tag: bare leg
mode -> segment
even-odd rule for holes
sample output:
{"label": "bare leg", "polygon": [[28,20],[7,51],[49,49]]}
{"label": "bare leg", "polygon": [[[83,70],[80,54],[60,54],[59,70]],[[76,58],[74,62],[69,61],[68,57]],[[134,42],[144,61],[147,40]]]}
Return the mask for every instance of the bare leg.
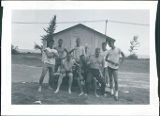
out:
{"label": "bare leg", "polygon": [[47,67],[43,67],[41,75],[39,81],[39,87],[38,91],[41,92],[42,84],[45,76],[48,70],[48,68]]}
{"label": "bare leg", "polygon": [[108,71],[110,83],[111,95],[113,95],[114,94],[113,89],[113,79],[112,75],[113,77],[112,71],[113,73],[112,69],[109,68]]}
{"label": "bare leg", "polygon": [[71,94],[71,90],[73,79],[73,74],[71,73],[68,74],[69,78],[69,86],[68,90],[69,94]]}
{"label": "bare leg", "polygon": [[113,72],[113,76],[115,84],[115,90],[118,91],[118,71],[116,70],[114,71]]}
{"label": "bare leg", "polygon": [[56,91],[53,93],[58,93],[61,85],[62,83],[63,77],[66,75],[60,74],[58,81],[58,83]]}
{"label": "bare leg", "polygon": [[107,83],[106,76],[106,69],[105,67],[103,71],[103,75],[105,82],[106,83]]}
{"label": "bare leg", "polygon": [[106,80],[105,81],[107,86],[109,87],[109,77],[108,70],[107,66],[104,70],[105,73],[104,76]]}
{"label": "bare leg", "polygon": [[84,94],[83,89],[83,85],[81,83],[81,79],[83,78],[80,71],[79,70],[78,75],[77,81],[80,89],[80,93],[79,96],[83,95]]}
{"label": "bare leg", "polygon": [[115,84],[115,99],[118,100],[118,71],[116,70],[113,71],[113,76]]}

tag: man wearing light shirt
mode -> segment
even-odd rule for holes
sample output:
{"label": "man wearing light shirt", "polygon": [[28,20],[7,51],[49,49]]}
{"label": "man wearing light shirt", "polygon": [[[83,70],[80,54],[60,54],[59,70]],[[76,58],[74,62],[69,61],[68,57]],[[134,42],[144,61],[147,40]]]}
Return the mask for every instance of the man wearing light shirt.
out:
{"label": "man wearing light shirt", "polygon": [[[118,100],[118,71],[120,63],[122,63],[124,59],[125,55],[124,57],[124,54],[119,48],[115,47],[114,42],[115,44],[115,40],[110,40],[109,42],[109,46],[112,48],[108,51],[108,53],[105,60],[108,62],[108,70],[109,74],[110,82],[111,95],[113,95],[114,93],[115,100]],[[114,81],[115,88],[114,90],[113,87],[113,83]],[[122,55],[122,60],[121,58]],[[115,90],[115,93],[114,91]]]}
{"label": "man wearing light shirt", "polygon": [[40,93],[42,89],[42,85],[44,78],[48,71],[49,71],[49,88],[52,88],[52,84],[53,84],[51,80],[53,80],[55,67],[55,58],[58,57],[58,53],[57,50],[56,50],[52,48],[54,42],[53,40],[47,43],[47,48],[44,48],[42,51],[42,62],[43,66],[41,75],[39,81],[39,86],[38,90]]}

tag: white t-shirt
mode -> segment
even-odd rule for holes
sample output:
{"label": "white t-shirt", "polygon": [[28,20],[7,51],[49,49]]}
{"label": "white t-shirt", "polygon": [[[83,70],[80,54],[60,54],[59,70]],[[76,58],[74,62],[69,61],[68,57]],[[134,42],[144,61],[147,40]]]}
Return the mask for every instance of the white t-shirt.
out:
{"label": "white t-shirt", "polygon": [[[108,52],[108,60],[113,62],[119,64],[119,62],[121,55],[121,50],[118,48],[113,48],[115,49],[110,49]],[[117,65],[117,66],[113,64],[108,62],[108,65],[110,68],[117,69],[119,68],[119,65]]]}
{"label": "white t-shirt", "polygon": [[[101,53],[102,57],[103,55],[104,61],[108,53],[108,50],[104,51],[102,49]],[[104,63],[104,67],[108,67],[108,62],[106,60]]]}
{"label": "white t-shirt", "polygon": [[[55,65],[55,57],[53,57],[49,58],[44,50],[42,53],[42,62],[51,64]],[[57,50],[56,49],[52,49],[48,47],[44,49],[46,50],[50,53],[58,54]]]}

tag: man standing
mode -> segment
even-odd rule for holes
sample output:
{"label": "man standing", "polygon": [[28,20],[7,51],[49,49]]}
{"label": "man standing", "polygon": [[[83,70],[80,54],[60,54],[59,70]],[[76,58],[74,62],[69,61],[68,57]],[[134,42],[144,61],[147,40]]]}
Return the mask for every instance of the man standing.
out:
{"label": "man standing", "polygon": [[[74,53],[73,53],[75,60],[77,64],[82,64],[81,61],[81,56],[83,56],[84,55],[85,57],[85,48],[79,44],[81,44],[80,38],[77,38],[76,41],[76,45],[74,49]],[[80,88],[80,92],[79,96],[83,95],[84,94],[83,87],[83,83],[84,85],[83,81],[83,77],[81,71],[81,67],[83,66],[80,65],[78,66],[76,66],[76,70],[78,78],[77,79],[78,84]]]}
{"label": "man standing", "polygon": [[39,81],[39,86],[38,91],[41,92],[42,86],[43,81],[45,76],[49,69],[49,88],[51,88],[53,83],[52,83],[51,79],[52,81],[54,76],[55,62],[55,58],[58,57],[58,53],[57,50],[56,50],[52,48],[53,46],[54,41],[53,40],[49,42],[47,42],[47,48],[44,48],[42,51],[42,60],[43,66],[41,75]]}
{"label": "man standing", "polygon": [[97,87],[97,81],[101,84],[101,88],[102,92],[103,95],[107,95],[105,93],[105,85],[106,87],[105,82],[105,80],[104,80],[102,72],[104,68],[104,61],[105,63],[103,56],[100,55],[100,48],[96,48],[95,51],[95,55],[90,56],[89,60],[87,64],[89,65],[89,72],[87,78],[87,85],[86,83],[87,89],[86,87],[87,91],[88,94],[89,90],[89,86],[91,83],[93,79],[94,85],[94,92],[96,97],[100,97],[99,96],[97,93],[97,89],[96,91]]}
{"label": "man standing", "polygon": [[[103,74],[105,81],[107,87],[109,87],[109,80],[108,69],[108,65],[107,61],[105,61],[104,66]],[[107,44],[108,43],[104,42],[102,44],[102,49],[101,54],[103,57],[105,59],[108,53],[108,50],[106,48]]]}
{"label": "man standing", "polygon": [[[111,94],[112,96],[114,93],[115,100],[118,100],[118,71],[120,63],[122,63],[124,59],[125,55],[124,57],[124,54],[119,48],[115,47],[114,42],[115,44],[115,40],[110,40],[109,42],[109,46],[112,48],[108,51],[108,53],[105,60],[108,62],[108,71],[110,80],[110,84]],[[115,89],[115,93],[113,87],[113,83],[114,81]],[[122,55],[122,59],[120,58]]]}
{"label": "man standing", "polygon": [[63,46],[63,40],[61,39],[58,40],[58,45],[55,49],[58,51],[59,57],[56,58],[55,72],[57,72],[58,68],[60,65],[62,61],[65,57],[66,56],[65,52],[65,48]]}

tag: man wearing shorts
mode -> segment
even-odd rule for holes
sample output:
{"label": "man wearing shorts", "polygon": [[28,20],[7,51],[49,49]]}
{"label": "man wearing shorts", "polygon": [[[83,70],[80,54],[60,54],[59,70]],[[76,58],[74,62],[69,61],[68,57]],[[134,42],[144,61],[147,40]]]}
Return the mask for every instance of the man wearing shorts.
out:
{"label": "man wearing shorts", "polygon": [[[122,51],[118,48],[116,48],[114,44],[115,42],[115,40],[110,40],[109,42],[109,46],[112,48],[108,51],[108,53],[105,60],[108,62],[108,70],[110,81],[111,96],[112,95],[114,95],[115,100],[118,100],[118,71],[120,63],[122,63],[124,59],[124,55]],[[114,81],[115,88],[114,90],[113,87],[113,83]],[[122,55],[122,59],[120,58]],[[115,93],[114,91],[115,90]]]}
{"label": "man wearing shorts", "polygon": [[65,52],[65,48],[63,46],[63,40],[61,39],[58,40],[58,45],[55,49],[58,51],[59,57],[56,58],[55,72],[57,72],[59,65],[60,67],[61,62],[65,57],[66,56]]}
{"label": "man wearing shorts", "polygon": [[53,93],[58,93],[61,85],[64,77],[68,76],[69,78],[69,82],[68,93],[71,94],[71,90],[73,79],[73,73],[72,68],[75,62],[71,57],[71,54],[67,54],[67,58],[62,61],[60,66],[59,69],[58,73],[59,71],[59,76],[57,88],[55,92]]}

